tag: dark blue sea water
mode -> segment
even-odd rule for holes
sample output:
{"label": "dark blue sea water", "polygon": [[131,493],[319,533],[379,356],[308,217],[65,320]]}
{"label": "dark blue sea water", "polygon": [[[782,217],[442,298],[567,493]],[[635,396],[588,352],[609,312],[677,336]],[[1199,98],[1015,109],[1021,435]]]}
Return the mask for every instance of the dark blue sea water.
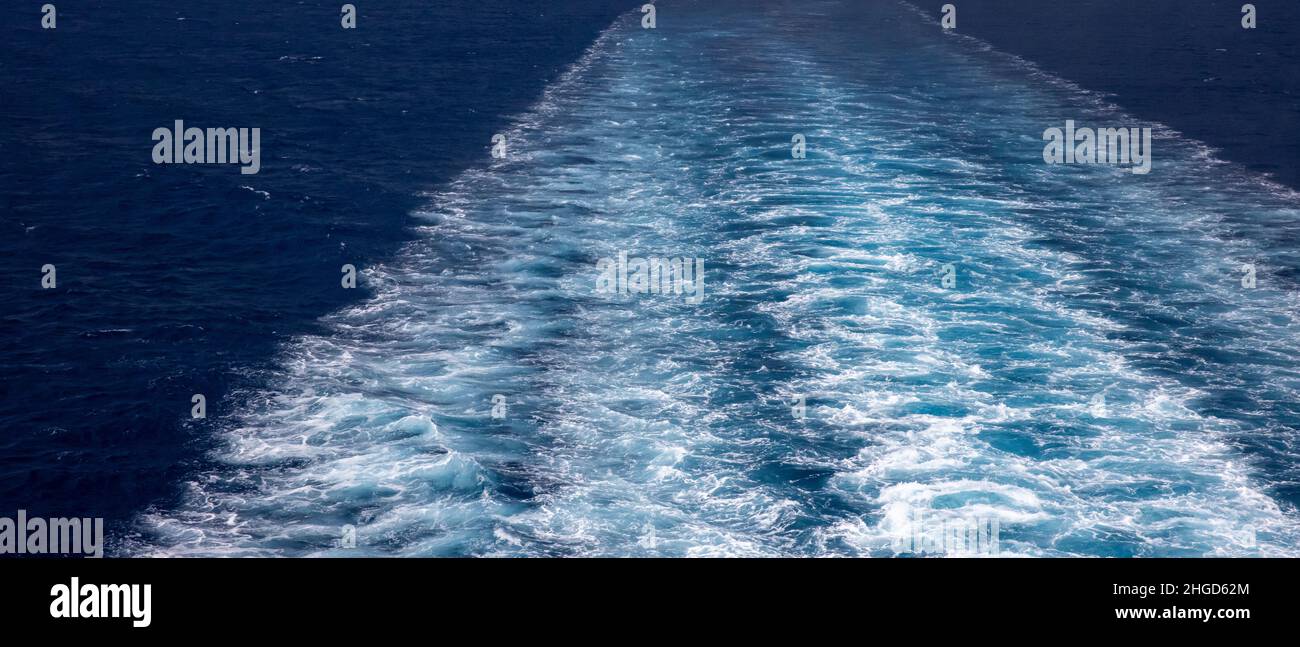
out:
{"label": "dark blue sea water", "polygon": [[[486,156],[491,136],[528,107],[624,7],[612,2],[539,4],[497,0],[358,3],[361,23],[355,32],[340,29],[338,2],[59,1],[57,30],[40,30],[38,5],[6,22],[0,45],[0,104],[6,123],[0,131],[0,284],[4,304],[0,319],[0,429],[0,509],[24,508],[47,516],[92,515],[126,523],[145,506],[174,497],[184,476],[199,467],[218,422],[238,410],[230,391],[257,376],[280,342],[318,328],[317,318],[364,295],[340,289],[340,265],[381,261],[411,236],[409,213],[426,201],[420,196]],[[159,166],[151,163],[152,131],[177,119],[199,127],[260,127],[265,134],[262,172],[246,177],[230,166]],[[207,395],[208,421],[188,421],[193,393]],[[40,267],[55,264],[60,288],[40,290]]]}
{"label": "dark blue sea water", "polygon": [[1135,115],[1154,120],[1216,148],[1222,156],[1295,188],[1300,182],[1300,52],[1300,5],[1292,2],[1257,2],[1257,28],[1242,29],[1241,2],[1234,0],[1119,2],[1112,0],[1045,0],[1034,2],[1007,2],[1003,0],[964,0],[959,9],[959,31],[992,42],[999,50],[1019,55],[1079,85],[1104,94]]}
{"label": "dark blue sea water", "polygon": [[[884,555],[917,509],[934,517],[999,519],[1004,554],[1130,556],[1295,554],[1300,549],[1296,269],[1297,87],[1295,10],[1261,5],[1260,29],[1245,35],[1228,4],[960,2],[956,32],[940,30],[937,6],[892,2],[658,2],[657,29],[642,29],[635,3],[364,3],[358,31],[339,30],[336,5],[321,3],[61,3],[58,30],[11,24],[0,61],[6,127],[0,135],[3,390],[0,394],[0,508],[110,518],[117,554],[666,555]],[[1040,134],[1066,120],[1155,129],[1155,162],[1149,176],[1108,167],[1044,165]],[[150,131],[178,119],[190,125],[262,127],[263,171],[150,163]],[[613,297],[593,292],[596,262],[620,253],[703,258],[707,269],[703,303],[656,295]],[[338,287],[343,262],[363,268],[360,290]],[[208,420],[187,420],[193,392],[208,396]],[[59,288],[40,290],[42,264],[58,266]],[[492,133],[510,142],[505,160],[488,156]],[[808,159],[790,159],[794,133],[808,138]],[[357,549],[338,548],[341,527],[357,527]],[[1258,267],[1258,288],[1240,287],[1244,263]],[[938,277],[951,263],[959,282],[945,290]],[[792,416],[790,401],[803,397],[807,416]],[[496,395],[509,404],[503,418],[491,414]]]}

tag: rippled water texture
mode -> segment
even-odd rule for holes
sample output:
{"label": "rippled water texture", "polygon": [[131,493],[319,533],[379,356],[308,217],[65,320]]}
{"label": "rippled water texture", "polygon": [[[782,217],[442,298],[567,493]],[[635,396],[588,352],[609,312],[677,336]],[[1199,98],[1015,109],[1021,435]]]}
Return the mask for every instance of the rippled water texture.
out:
{"label": "rippled water texture", "polygon": [[[299,337],[283,349],[279,370],[227,429],[218,467],[192,480],[182,505],[145,514],[136,551],[144,554],[541,555],[892,555],[890,540],[916,508],[938,518],[997,518],[1003,555],[1150,556],[1296,554],[1296,520],[1282,491],[1296,479],[1297,299],[1268,269],[1284,262],[1266,241],[1295,234],[1296,196],[1214,157],[1168,128],[1139,122],[1094,96],[969,37],[949,33],[907,4],[804,2],[763,11],[710,2],[659,10],[657,30],[641,30],[637,12],[618,20],[507,134],[508,158],[460,174],[416,213],[419,237],[392,262],[364,272],[375,298],[326,317],[327,334]],[[1149,176],[1109,167],[1044,165],[1041,134],[1065,121],[1155,128],[1155,162]],[[625,250],[631,255],[698,257],[705,261],[705,300],[696,306],[675,295],[597,295],[595,262]],[[337,548],[341,526],[357,526],[357,549]],[[1240,287],[1244,263],[1259,267],[1259,287]],[[807,159],[791,159],[791,136],[807,136]],[[939,270],[952,263],[957,287],[943,289]],[[490,416],[496,393],[506,396],[506,417]],[[801,395],[808,405],[802,420],[790,408]]]}

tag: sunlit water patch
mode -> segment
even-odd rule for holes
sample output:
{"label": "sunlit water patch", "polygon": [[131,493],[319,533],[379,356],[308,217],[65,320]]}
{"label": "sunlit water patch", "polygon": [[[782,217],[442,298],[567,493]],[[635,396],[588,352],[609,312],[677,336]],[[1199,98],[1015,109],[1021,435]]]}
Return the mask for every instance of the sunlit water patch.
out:
{"label": "sunlit water patch", "polygon": [[[663,4],[657,30],[641,30],[637,13],[618,20],[506,136],[508,157],[469,172],[429,196],[429,208],[415,215],[420,237],[393,262],[364,272],[375,298],[326,319],[331,334],[301,338],[285,347],[281,367],[229,426],[219,468],[193,479],[184,505],[144,516],[138,551],[157,554],[640,555],[887,555],[917,509],[937,518],[998,520],[1001,555],[1253,555],[1297,552],[1292,504],[1275,492],[1295,471],[1296,303],[1281,278],[1242,289],[1239,268],[1283,265],[1263,240],[1295,225],[1295,196],[1251,177],[1157,124],[1154,171],[1142,177],[1114,167],[1044,165],[1040,134],[1065,120],[1134,124],[1114,106],[969,38],[945,34],[906,4],[816,2],[758,11],[743,3]],[[695,304],[677,294],[597,294],[597,261],[620,254],[704,259],[704,301]],[[790,155],[795,134],[807,138],[807,158]],[[339,544],[344,526],[356,527],[356,548]]]}

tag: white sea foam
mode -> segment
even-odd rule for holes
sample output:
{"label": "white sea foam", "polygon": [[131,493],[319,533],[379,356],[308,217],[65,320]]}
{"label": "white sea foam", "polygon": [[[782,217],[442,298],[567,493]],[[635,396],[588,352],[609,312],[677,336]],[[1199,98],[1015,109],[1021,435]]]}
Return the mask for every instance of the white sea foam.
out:
{"label": "white sea foam", "polygon": [[[632,13],[617,23],[507,133],[510,156],[464,172],[416,214],[418,239],[392,261],[363,273],[375,297],[327,317],[327,333],[287,343],[279,369],[227,430],[217,469],[196,476],[181,507],[145,515],[140,552],[155,554],[644,555],[886,555],[909,511],[1000,520],[1002,556],[1295,554],[1297,526],[1237,444],[1242,424],[1204,411],[1209,392],[1161,369],[1192,351],[1142,329],[1144,318],[1186,316],[1201,331],[1252,329],[1259,340],[1228,343],[1292,352],[1295,322],[1274,317],[1283,293],[1267,286],[1249,295],[1223,289],[1226,261],[1260,253],[1248,239],[1225,243],[1222,203],[1273,219],[1286,206],[1270,197],[1243,201],[1184,149],[1167,153],[1212,190],[1188,197],[1183,179],[1099,177],[1105,169],[1074,170],[1078,184],[1020,161],[1018,148],[992,148],[1084,91],[1045,83],[1032,69],[1010,78],[952,38],[921,58],[881,37],[851,66],[836,65],[835,39],[850,40],[829,2],[778,24],[738,13],[724,34],[679,30],[672,39],[638,29]],[[593,292],[593,261],[624,248],[705,258],[711,295],[701,304],[605,298]],[[789,158],[791,133],[808,134],[808,159]],[[943,290],[937,271],[948,262],[957,268],[957,288]],[[699,55],[731,39],[746,43],[722,58]],[[826,37],[807,42],[779,30],[815,28]],[[344,525],[357,527],[357,548],[338,543]],[[983,97],[954,118],[953,97]],[[497,394],[507,398],[504,419],[489,415]],[[806,397],[807,417],[793,416],[790,402]],[[924,89],[898,78],[935,78]],[[1140,212],[1112,209],[1109,204],[1143,204]]]}

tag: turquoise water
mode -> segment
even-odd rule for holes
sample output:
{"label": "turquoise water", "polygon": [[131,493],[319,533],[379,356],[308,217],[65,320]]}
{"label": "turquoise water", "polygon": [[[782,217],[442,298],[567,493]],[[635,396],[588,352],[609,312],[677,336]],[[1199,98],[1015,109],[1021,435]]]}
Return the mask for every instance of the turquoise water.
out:
{"label": "turquoise water", "polygon": [[[142,514],[133,551],[143,554],[432,555],[892,555],[891,543],[918,509],[931,518],[999,520],[1001,555],[1294,555],[1298,521],[1285,490],[1295,477],[1298,300],[1274,270],[1289,260],[1275,241],[1296,229],[1296,196],[1159,124],[1141,122],[1099,97],[967,36],[943,32],[933,19],[906,3],[803,2],[761,9],[729,2],[661,7],[656,30],[641,29],[639,12],[624,15],[506,132],[507,156],[466,171],[431,194],[413,217],[418,235],[395,258],[362,274],[374,297],[325,317],[321,333],[301,335],[282,347],[274,374],[222,432],[214,466],[188,481],[183,501]],[[1147,176],[1112,167],[1044,165],[1041,132],[1065,122],[1153,128],[1154,168]],[[619,254],[703,258],[706,298],[697,305],[673,295],[598,295],[596,262]],[[338,547],[342,526],[356,526],[357,548]],[[1242,267],[1258,267],[1258,287],[1242,288]],[[790,156],[794,134],[807,137],[807,158]],[[497,394],[506,397],[504,417],[491,415]],[[790,404],[803,396],[807,413],[797,417]],[[941,283],[949,263],[957,284]]]}

